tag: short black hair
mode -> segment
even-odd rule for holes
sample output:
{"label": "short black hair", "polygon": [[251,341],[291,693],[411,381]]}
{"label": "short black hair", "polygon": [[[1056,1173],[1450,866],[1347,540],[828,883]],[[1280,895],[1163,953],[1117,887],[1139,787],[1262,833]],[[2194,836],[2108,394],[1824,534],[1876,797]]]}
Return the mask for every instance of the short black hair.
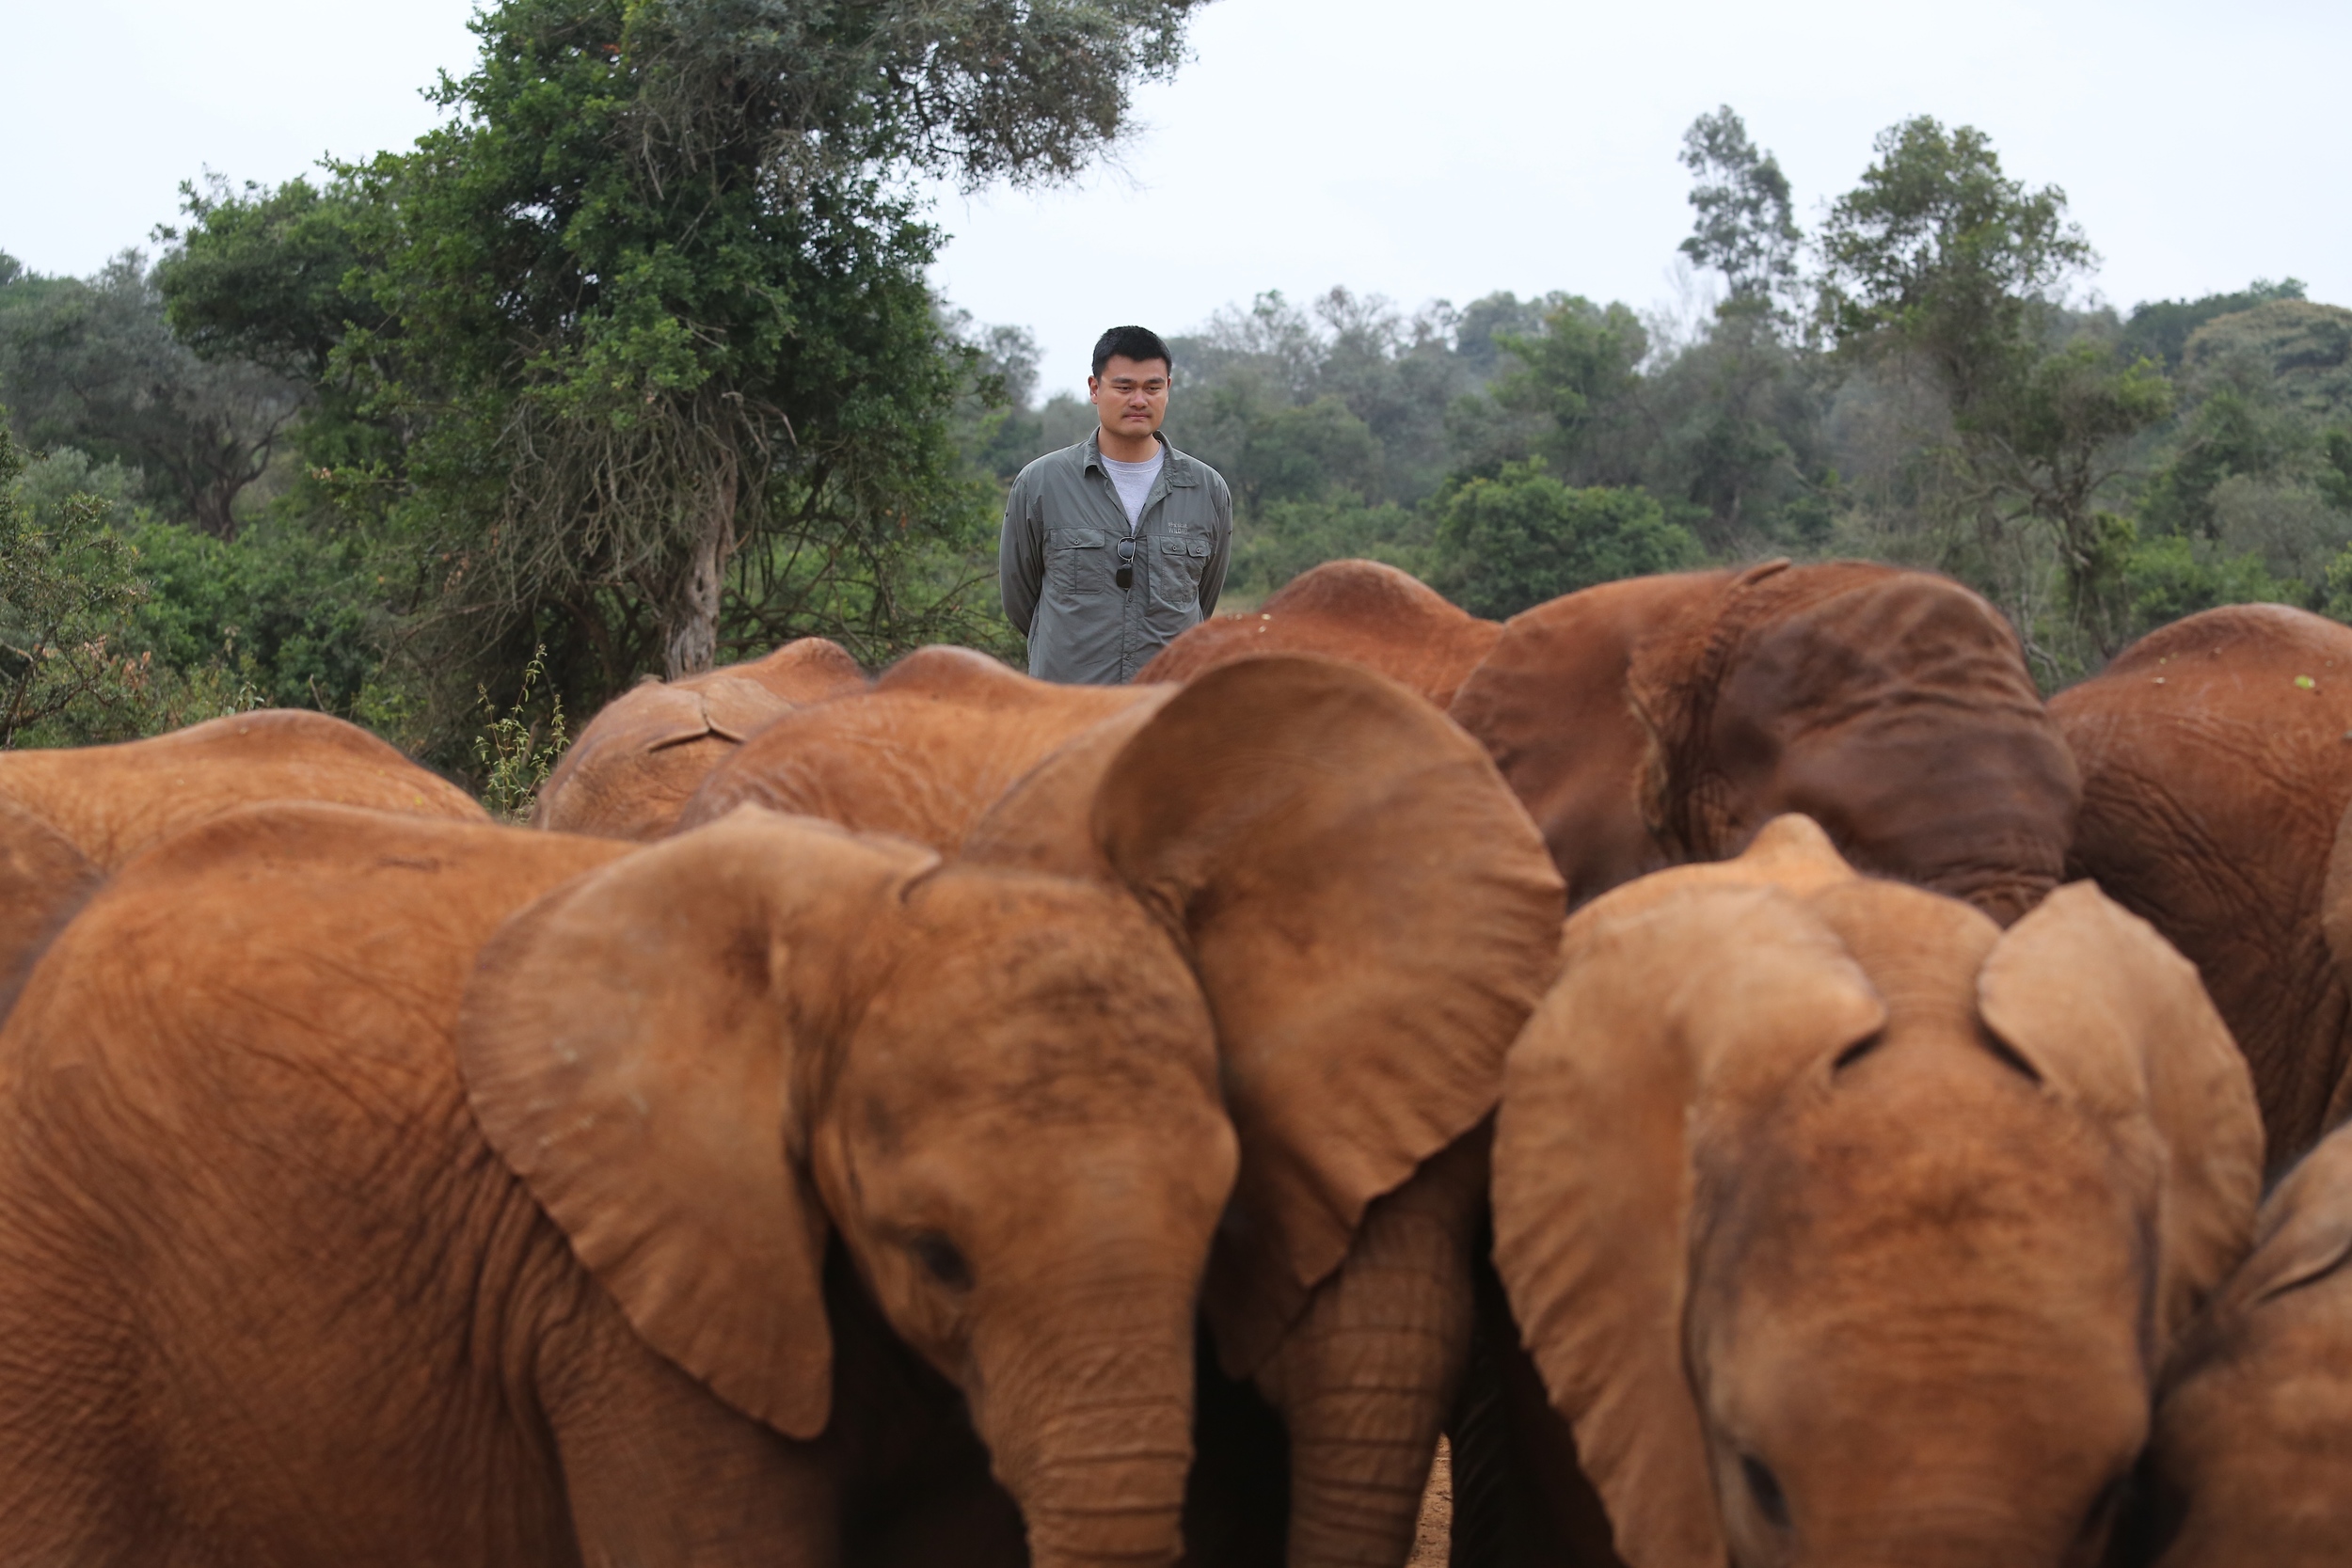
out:
{"label": "short black hair", "polygon": [[1172,374],[1172,356],[1164,341],[1156,333],[1138,325],[1120,325],[1105,331],[1097,341],[1093,351],[1091,374],[1099,380],[1110,357],[1115,356],[1127,357],[1139,363],[1155,358],[1167,363]]}

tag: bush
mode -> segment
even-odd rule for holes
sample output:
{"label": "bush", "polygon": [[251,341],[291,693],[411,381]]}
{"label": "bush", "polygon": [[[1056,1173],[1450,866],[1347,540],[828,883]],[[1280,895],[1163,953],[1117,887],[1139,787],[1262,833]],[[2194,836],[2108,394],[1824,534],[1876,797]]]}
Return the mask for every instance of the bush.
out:
{"label": "bush", "polygon": [[1666,521],[1658,500],[1644,491],[1629,488],[1572,488],[1547,475],[1541,459],[1505,465],[1497,478],[1470,480],[1445,499],[1437,532],[1437,570],[1432,582],[1474,614],[1502,619],[1537,604],[1601,582],[1679,569],[1696,563],[1700,550],[1689,530]]}
{"label": "bush", "polygon": [[1391,505],[1370,506],[1352,499],[1335,500],[1274,502],[1237,522],[1222,607],[1248,609],[1310,568],[1333,560],[1358,558],[1376,560],[1425,578],[1429,567],[1429,525],[1423,514]]}

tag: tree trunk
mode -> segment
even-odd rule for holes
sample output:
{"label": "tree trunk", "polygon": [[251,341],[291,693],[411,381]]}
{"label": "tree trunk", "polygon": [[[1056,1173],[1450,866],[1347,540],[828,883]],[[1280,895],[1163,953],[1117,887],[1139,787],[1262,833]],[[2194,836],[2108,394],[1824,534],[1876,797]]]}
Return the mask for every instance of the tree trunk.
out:
{"label": "tree trunk", "polygon": [[716,661],[723,567],[735,546],[734,519],[737,499],[737,473],[730,457],[724,460],[704,500],[703,526],[686,563],[686,568],[666,618],[665,678],[672,680],[710,671]]}

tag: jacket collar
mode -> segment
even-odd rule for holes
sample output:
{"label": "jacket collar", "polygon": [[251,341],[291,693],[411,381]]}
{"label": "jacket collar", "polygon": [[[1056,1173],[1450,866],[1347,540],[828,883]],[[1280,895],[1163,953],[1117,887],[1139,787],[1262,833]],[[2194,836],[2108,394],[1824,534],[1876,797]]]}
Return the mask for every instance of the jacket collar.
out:
{"label": "jacket collar", "polygon": [[[1200,483],[1193,469],[1192,460],[1172,446],[1162,432],[1155,432],[1154,436],[1167,461],[1159,479],[1169,487],[1184,487],[1196,485]],[[1086,455],[1083,467],[1108,474],[1102,466],[1103,461],[1099,444],[1100,426],[1085,439]]]}

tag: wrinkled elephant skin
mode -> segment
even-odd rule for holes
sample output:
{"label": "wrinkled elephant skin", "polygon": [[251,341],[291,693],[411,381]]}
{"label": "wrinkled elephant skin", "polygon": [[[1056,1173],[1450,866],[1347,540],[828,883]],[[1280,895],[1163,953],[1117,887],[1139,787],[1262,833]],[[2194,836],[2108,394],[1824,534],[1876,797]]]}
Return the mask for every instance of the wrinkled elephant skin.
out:
{"label": "wrinkled elephant skin", "polygon": [[2269,1168],[2280,1172],[2352,1110],[2352,1000],[2347,999],[2345,961],[2352,957],[2352,857],[2340,828],[2352,798],[2352,631],[2318,616],[2280,606],[2248,605],[2207,611],[2156,631],[2123,652],[2101,674],[2053,698],[2052,710],[2081,764],[2085,799],[2069,864],[2157,928],[2194,963],[2249,1064],[2267,1130]]}
{"label": "wrinkled elephant skin", "polygon": [[2074,762],[2037,694],[2013,631],[1980,597],[1944,577],[1854,562],[1792,567],[1780,561],[1753,568],[1625,579],[1565,596],[1516,616],[1453,703],[1450,713],[1486,745],[1544,833],[1576,906],[1652,869],[1736,855],[1774,815],[1811,815],[1857,867],[1965,899],[2006,925],[2028,911],[2059,879],[2079,791]]}

